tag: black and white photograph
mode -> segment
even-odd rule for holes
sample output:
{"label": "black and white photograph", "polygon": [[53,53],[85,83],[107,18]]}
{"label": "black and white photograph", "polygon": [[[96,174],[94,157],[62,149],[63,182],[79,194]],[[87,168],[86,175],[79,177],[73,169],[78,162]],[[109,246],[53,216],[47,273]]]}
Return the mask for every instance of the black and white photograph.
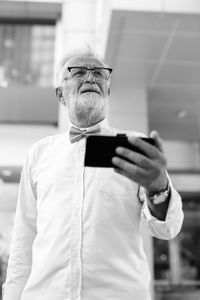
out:
{"label": "black and white photograph", "polygon": [[200,1],[196,0],[0,0],[0,300],[200,300]]}

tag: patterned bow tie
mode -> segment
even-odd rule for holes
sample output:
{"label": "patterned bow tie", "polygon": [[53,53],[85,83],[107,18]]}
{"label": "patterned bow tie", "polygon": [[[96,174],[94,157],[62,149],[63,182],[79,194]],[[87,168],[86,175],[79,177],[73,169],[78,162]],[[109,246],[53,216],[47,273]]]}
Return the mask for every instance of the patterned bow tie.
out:
{"label": "patterned bow tie", "polygon": [[78,141],[84,137],[89,136],[87,135],[98,134],[96,133],[100,132],[100,128],[99,124],[97,124],[93,126],[86,130],[82,130],[77,128],[73,126],[71,128],[69,133],[70,137],[71,144],[72,143],[76,142]]}

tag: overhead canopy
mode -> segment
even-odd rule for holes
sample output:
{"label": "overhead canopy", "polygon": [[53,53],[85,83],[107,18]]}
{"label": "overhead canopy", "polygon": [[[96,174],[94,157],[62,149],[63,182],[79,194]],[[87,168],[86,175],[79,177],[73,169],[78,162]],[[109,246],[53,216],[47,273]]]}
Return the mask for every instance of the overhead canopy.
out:
{"label": "overhead canopy", "polygon": [[[172,13],[157,11],[137,11],[117,10],[112,11],[106,47],[106,61],[114,70],[112,76],[112,89],[126,89],[143,88],[147,91],[148,99],[150,129],[154,128],[158,129],[163,138],[169,140],[179,140],[198,141],[200,129],[200,43],[199,35],[200,29],[200,18],[199,14],[189,13]],[[184,111],[184,115],[181,119],[181,111]]]}
{"label": "overhead canopy", "polygon": [[25,20],[23,21],[30,20],[37,21],[42,23],[43,21],[47,22],[47,20],[50,22],[54,22],[60,18],[61,14],[61,10],[62,6],[61,3],[46,2],[26,1],[19,1],[1,0],[0,3],[0,21],[8,21],[8,23],[11,19],[14,23],[15,19],[16,21],[20,19],[20,21]]}

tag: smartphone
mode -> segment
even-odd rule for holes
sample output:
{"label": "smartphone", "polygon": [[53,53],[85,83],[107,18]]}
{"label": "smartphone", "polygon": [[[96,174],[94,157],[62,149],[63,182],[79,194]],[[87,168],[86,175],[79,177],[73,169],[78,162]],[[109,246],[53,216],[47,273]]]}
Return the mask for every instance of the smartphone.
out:
{"label": "smartphone", "polygon": [[[87,137],[86,142],[86,148],[84,164],[85,166],[94,167],[102,167],[106,168],[115,166],[112,163],[112,158],[117,155],[115,151],[118,146],[121,146],[142,154],[145,155],[140,149],[132,145],[128,142],[128,138],[126,134],[118,134],[115,136],[109,136],[91,135]],[[154,146],[156,144],[155,143],[154,139],[150,138],[145,138],[141,137],[141,139],[150,144]]]}

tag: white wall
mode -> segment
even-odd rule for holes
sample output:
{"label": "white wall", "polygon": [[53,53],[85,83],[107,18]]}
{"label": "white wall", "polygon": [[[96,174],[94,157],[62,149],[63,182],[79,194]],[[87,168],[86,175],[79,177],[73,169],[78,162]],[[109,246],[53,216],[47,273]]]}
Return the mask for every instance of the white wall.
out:
{"label": "white wall", "polygon": [[110,112],[109,119],[111,125],[120,129],[138,131],[142,132],[146,134],[148,133],[148,118],[147,95],[144,89],[137,88],[139,89],[124,89],[122,88],[117,90],[116,88],[113,92],[111,87],[111,96],[109,101],[110,103]]}
{"label": "white wall", "polygon": [[190,143],[182,141],[164,141],[164,149],[167,157],[168,163],[168,169],[175,169],[180,171],[181,170],[185,171],[186,170],[199,170],[200,168],[200,152],[199,143]]}
{"label": "white wall", "polygon": [[54,134],[58,131],[57,128],[49,126],[42,126],[20,125],[0,125],[0,166],[19,166],[23,164],[26,155],[30,147],[36,142],[42,138],[46,136]]}
{"label": "white wall", "polygon": [[114,9],[130,10],[153,11],[173,12],[192,13],[199,13],[200,11],[200,1],[198,0],[152,0],[148,1],[144,0],[104,0],[105,2],[109,1],[111,3],[111,7]]}

